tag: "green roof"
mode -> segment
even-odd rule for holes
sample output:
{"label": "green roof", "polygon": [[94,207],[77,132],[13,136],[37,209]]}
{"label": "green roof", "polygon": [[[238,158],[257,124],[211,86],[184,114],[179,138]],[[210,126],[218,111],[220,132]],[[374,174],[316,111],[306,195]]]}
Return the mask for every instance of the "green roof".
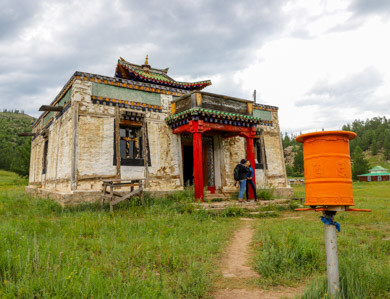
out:
{"label": "green roof", "polygon": [[368,170],[371,172],[374,171],[387,171],[387,169],[380,166],[376,166],[373,168]]}
{"label": "green roof", "polygon": [[[209,80],[194,82],[184,82],[176,81],[167,75],[168,68],[164,69],[158,69],[152,68],[148,65],[139,66],[126,61],[119,58],[118,62],[115,76],[121,78],[131,79],[143,81],[158,84],[171,86],[177,88],[195,90],[195,89],[200,90],[207,86],[211,85],[211,81]],[[129,73],[124,77],[120,70],[123,68]],[[142,68],[146,66],[146,69]]]}
{"label": "green roof", "polygon": [[379,176],[390,175],[390,173],[384,172],[382,173],[370,173],[358,175],[359,176]]}

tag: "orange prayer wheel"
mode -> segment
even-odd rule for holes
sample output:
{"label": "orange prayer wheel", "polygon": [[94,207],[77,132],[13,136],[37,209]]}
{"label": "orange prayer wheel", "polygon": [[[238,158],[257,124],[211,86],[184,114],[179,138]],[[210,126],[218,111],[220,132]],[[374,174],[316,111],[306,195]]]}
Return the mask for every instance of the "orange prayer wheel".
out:
{"label": "orange prayer wheel", "polygon": [[297,142],[303,143],[305,190],[306,195],[305,202],[305,206],[350,206],[354,205],[353,198],[352,175],[350,157],[349,140],[353,139],[357,136],[355,133],[347,131],[324,131],[300,135],[296,139]]}

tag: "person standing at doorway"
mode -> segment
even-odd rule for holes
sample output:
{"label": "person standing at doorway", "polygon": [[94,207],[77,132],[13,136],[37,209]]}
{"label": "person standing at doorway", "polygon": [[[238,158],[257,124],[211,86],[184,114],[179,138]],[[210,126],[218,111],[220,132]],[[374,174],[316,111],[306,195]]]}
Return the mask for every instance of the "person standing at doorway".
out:
{"label": "person standing at doorway", "polygon": [[243,198],[246,186],[246,183],[248,175],[248,169],[245,164],[246,164],[246,160],[244,159],[242,159],[240,163],[236,165],[235,169],[234,170],[234,180],[235,178],[236,182],[239,182],[239,187],[240,189],[238,197],[239,202],[243,202],[244,201]]}
{"label": "person standing at doorway", "polygon": [[246,197],[248,202],[250,201],[249,196],[249,186],[251,186],[254,194],[254,198],[257,203],[257,200],[256,189],[253,181],[254,171],[252,167],[251,168],[251,163],[248,159],[245,164],[247,168],[247,172],[246,189]]}

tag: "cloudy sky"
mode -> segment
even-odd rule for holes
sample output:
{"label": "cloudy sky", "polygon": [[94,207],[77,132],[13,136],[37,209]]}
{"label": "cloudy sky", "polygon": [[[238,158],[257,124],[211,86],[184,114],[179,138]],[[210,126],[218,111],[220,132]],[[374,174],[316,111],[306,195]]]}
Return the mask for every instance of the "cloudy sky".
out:
{"label": "cloudy sky", "polygon": [[161,68],[170,67],[169,75],[177,80],[189,81],[211,79],[214,84],[205,90],[248,99],[252,98],[253,90],[257,89],[257,103],[279,106],[280,123],[282,131],[294,132],[327,129],[339,129],[344,123],[375,116],[390,116],[390,0],[298,0],[294,1],[278,0],[222,0],[216,1],[194,0],[136,0],[69,0],[65,1],[19,0],[0,0],[0,109],[24,109],[26,113],[38,117],[40,105],[50,103],[70,77],[76,70],[104,75],[113,76],[117,59],[121,56],[134,63],[142,64],[147,53],[152,67]]}

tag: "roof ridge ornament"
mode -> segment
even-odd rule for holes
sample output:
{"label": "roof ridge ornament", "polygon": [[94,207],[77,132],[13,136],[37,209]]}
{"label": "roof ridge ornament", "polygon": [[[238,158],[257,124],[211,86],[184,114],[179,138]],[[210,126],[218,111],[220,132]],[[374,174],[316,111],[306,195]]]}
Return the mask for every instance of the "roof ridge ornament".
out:
{"label": "roof ridge ornament", "polygon": [[145,60],[145,64],[142,65],[142,69],[147,73],[149,73],[151,68],[149,64],[148,63],[148,55],[147,53]]}

